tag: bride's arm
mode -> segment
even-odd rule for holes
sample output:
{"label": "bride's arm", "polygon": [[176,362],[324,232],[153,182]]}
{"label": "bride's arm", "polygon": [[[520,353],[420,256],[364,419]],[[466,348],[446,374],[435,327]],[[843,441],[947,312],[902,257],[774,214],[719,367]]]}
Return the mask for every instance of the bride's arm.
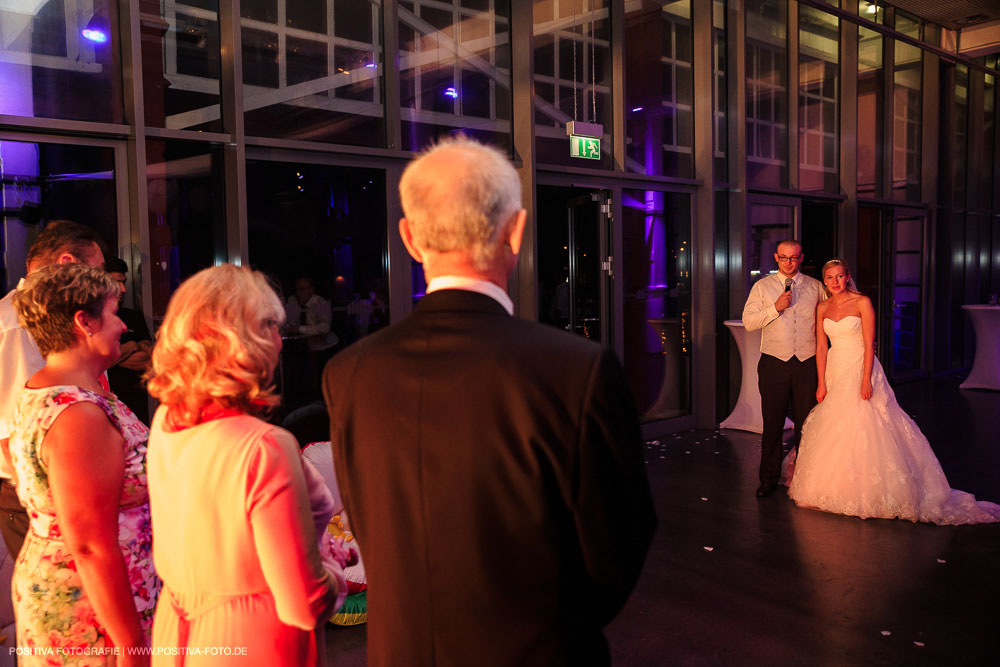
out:
{"label": "bride's arm", "polygon": [[816,394],[817,403],[824,400],[827,390],[825,383],[825,372],[829,347],[827,337],[823,329],[823,319],[827,305],[826,301],[822,301],[817,305],[816,314],[816,322],[815,326],[816,334],[816,353],[815,357],[817,369],[818,383]]}
{"label": "bride's arm", "polygon": [[874,360],[875,314],[871,301],[868,297],[860,296],[858,302],[862,325],[862,331],[864,343],[864,363],[861,386],[861,396],[864,401],[870,399],[873,393],[871,378]]}

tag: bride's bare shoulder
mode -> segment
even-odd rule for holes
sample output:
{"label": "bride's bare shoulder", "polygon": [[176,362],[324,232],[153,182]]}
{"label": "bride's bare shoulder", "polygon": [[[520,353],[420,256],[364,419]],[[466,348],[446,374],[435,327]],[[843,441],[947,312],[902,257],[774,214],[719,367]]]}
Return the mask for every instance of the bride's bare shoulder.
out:
{"label": "bride's bare shoulder", "polygon": [[873,311],[873,306],[869,297],[861,294],[857,294],[854,300],[854,303],[860,311]]}

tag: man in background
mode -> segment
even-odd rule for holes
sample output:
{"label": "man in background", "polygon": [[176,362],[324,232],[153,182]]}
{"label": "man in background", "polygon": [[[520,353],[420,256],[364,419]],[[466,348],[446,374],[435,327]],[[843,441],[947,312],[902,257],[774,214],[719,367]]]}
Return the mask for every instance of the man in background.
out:
{"label": "man in background", "polygon": [[347,511],[366,559],[369,588],[368,660],[370,665],[503,665],[608,665],[611,657],[602,629],[620,610],[637,581],[655,525],[636,412],[618,359],[611,349],[552,327],[516,318],[505,286],[515,267],[526,222],[518,174],[498,150],[461,138],[442,142],[410,164],[399,183],[404,212],[399,231],[410,255],[424,266],[428,292],[410,316],[353,344],[327,363],[322,385],[329,409],[335,468]]}
{"label": "man in background", "polygon": [[[3,454],[0,463],[0,532],[12,557],[17,557],[28,528],[28,518],[11,482],[12,475],[8,445],[18,400],[27,380],[46,364],[34,340],[20,325],[12,305],[12,297],[24,280],[0,301],[0,427],[0,448]],[[101,239],[92,229],[73,221],[58,220],[49,222],[29,249],[26,262],[27,275],[47,265],[79,262],[98,268],[105,266]]]}
{"label": "man in background", "polygon": [[149,424],[149,398],[142,380],[143,375],[150,365],[153,342],[142,313],[122,305],[126,290],[128,267],[124,261],[117,257],[109,257],[106,261],[106,270],[120,285],[118,317],[125,323],[127,330],[120,339],[121,349],[121,357],[107,372],[111,389],[119,399],[125,403],[144,424]]}
{"label": "man in background", "polygon": [[305,355],[300,360],[303,367],[300,373],[289,372],[293,382],[297,375],[299,380],[307,382],[308,387],[291,387],[293,395],[304,389],[312,390],[317,395],[320,370],[334,352],[339,341],[338,336],[331,330],[332,318],[332,310],[330,302],[315,293],[315,285],[313,279],[307,276],[301,276],[295,281],[294,288],[295,293],[289,297],[285,305],[287,330],[289,335],[305,339]]}

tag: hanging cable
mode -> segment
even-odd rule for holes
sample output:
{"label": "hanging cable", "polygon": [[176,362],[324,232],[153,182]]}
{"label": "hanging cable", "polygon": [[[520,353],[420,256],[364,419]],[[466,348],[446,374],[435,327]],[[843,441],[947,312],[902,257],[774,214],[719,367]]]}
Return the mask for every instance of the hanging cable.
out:
{"label": "hanging cable", "polygon": [[[573,70],[573,121],[578,120],[577,97],[577,70],[576,41],[574,37],[571,42],[572,48]],[[572,31],[575,36],[577,25],[576,5],[577,0],[572,0],[572,9],[573,13],[572,24]]]}
{"label": "hanging cable", "polygon": [[597,123],[596,108],[596,0],[591,0],[591,71],[592,93],[592,115],[591,122]]}

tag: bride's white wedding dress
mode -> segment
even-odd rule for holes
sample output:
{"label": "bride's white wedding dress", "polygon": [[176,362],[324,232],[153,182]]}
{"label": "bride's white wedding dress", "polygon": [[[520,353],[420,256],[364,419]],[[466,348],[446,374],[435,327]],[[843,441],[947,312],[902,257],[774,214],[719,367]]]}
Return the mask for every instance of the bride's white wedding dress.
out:
{"label": "bride's white wedding dress", "polygon": [[801,440],[788,495],[800,506],[865,518],[900,518],[938,524],[968,524],[1000,521],[1000,505],[975,499],[971,494],[951,489],[939,463],[926,438],[912,420],[899,406],[878,360],[874,360],[871,376],[873,395],[868,401],[861,400],[860,391],[864,360],[864,345],[860,317],[850,316],[837,321],[824,318],[823,327],[831,342],[826,369],[827,396],[813,410],[804,423]]}

